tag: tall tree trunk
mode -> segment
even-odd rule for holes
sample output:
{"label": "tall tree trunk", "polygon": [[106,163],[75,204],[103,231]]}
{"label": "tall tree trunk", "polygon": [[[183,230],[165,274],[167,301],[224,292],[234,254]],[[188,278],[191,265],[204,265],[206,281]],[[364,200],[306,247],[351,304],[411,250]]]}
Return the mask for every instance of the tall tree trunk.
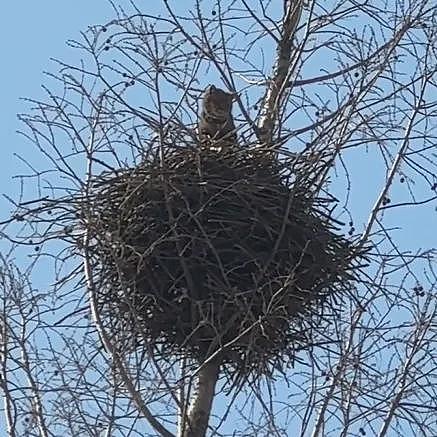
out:
{"label": "tall tree trunk", "polygon": [[184,429],[182,433],[182,437],[204,437],[207,431],[212,404],[214,396],[215,387],[219,376],[220,365],[219,361],[213,361],[205,363],[198,372],[196,377],[195,388],[188,411],[187,418],[184,425]]}

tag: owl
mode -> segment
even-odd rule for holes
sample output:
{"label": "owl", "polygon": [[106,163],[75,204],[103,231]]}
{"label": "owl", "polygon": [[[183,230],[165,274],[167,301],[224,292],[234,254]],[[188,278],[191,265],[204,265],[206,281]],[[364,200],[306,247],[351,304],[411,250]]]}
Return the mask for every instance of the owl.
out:
{"label": "owl", "polygon": [[226,92],[210,84],[206,89],[203,95],[202,109],[198,125],[198,134],[200,143],[209,147],[210,149],[220,151],[224,147],[229,147],[235,145],[237,139],[235,126],[232,114],[232,106],[235,96],[234,94]]}

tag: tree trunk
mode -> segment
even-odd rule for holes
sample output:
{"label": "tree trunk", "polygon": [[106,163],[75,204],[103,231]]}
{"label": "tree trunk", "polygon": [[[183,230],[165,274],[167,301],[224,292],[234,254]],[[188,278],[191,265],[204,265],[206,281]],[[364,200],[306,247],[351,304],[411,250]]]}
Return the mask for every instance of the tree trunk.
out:
{"label": "tree trunk", "polygon": [[216,361],[212,361],[203,365],[196,376],[195,391],[192,396],[186,420],[185,421],[182,437],[204,437],[207,431],[212,404],[214,396],[215,387],[218,379],[220,367],[220,363]]}

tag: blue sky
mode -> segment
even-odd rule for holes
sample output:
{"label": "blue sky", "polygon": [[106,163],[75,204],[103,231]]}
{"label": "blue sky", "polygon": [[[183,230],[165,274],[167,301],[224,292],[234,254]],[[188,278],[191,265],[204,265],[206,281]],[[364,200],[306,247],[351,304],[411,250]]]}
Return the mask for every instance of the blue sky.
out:
{"label": "blue sky", "polygon": [[[68,59],[72,51],[64,43],[69,39],[77,39],[80,31],[85,29],[88,25],[106,22],[111,14],[108,2],[101,0],[85,1],[87,0],[61,1],[52,0],[24,1],[14,1],[2,2],[0,9],[2,24],[0,31],[0,47],[2,58],[2,66],[0,70],[0,142],[1,146],[0,179],[1,192],[10,194],[14,192],[14,186],[11,182],[11,177],[23,168],[17,159],[12,157],[15,152],[28,156],[33,152],[31,145],[15,132],[23,127],[15,114],[28,111],[28,104],[20,101],[21,97],[41,98],[43,94],[41,84],[47,81],[43,71],[54,71],[55,66],[49,58]],[[0,201],[2,212],[2,220],[9,211],[4,209],[7,204],[3,198]]]}

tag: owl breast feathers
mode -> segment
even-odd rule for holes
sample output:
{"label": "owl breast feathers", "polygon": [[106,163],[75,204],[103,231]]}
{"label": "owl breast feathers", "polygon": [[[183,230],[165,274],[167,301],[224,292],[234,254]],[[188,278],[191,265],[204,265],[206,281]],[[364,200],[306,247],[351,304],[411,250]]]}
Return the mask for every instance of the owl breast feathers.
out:
{"label": "owl breast feathers", "polygon": [[221,149],[221,147],[235,145],[236,141],[236,134],[234,122],[232,115],[232,104],[235,96],[211,85],[204,91],[202,109],[198,125],[198,129],[199,139],[202,144]]}

